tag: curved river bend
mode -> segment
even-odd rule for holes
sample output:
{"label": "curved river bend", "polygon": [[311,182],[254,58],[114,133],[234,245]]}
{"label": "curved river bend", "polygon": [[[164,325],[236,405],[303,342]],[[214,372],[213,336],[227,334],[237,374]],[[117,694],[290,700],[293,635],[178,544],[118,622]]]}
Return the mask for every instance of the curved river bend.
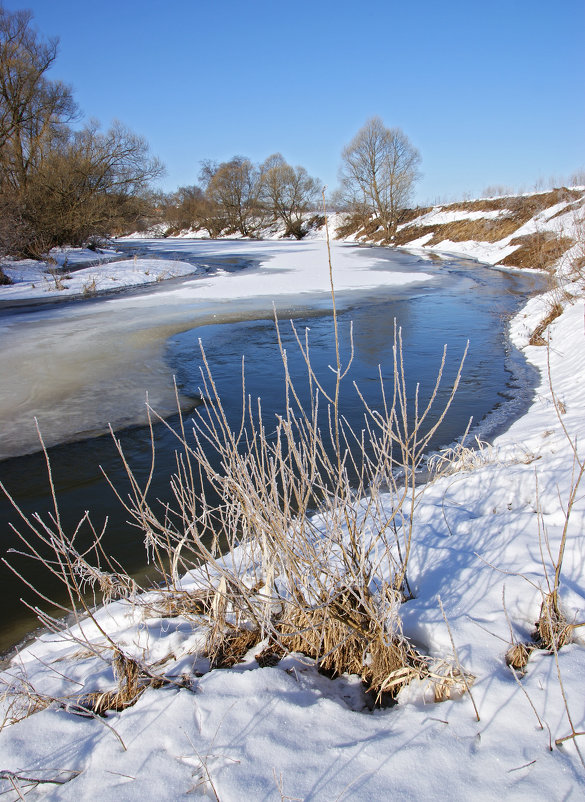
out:
{"label": "curved river bend", "polygon": [[[272,316],[273,298],[281,321],[291,317],[302,332],[308,326],[314,365],[320,375],[331,375],[329,367],[334,361],[326,253],[322,243],[167,240],[127,242],[122,246],[130,254],[192,262],[195,275],[111,297],[0,310],[2,338],[0,408],[0,478],[25,511],[46,513],[50,506],[45,463],[39,448],[33,419],[36,415],[48,445],[63,518],[72,526],[89,507],[97,529],[109,518],[104,544],[130,571],[144,568],[143,545],[102,476],[100,464],[124,493],[124,474],[109,434],[104,434],[110,421],[119,432],[128,460],[140,477],[149,469],[150,443],[143,424],[145,391],[152,406],[173,420],[175,374],[185,407],[200,395],[201,340],[229,415],[239,415],[241,359],[245,354],[247,393],[262,397],[264,413],[270,417],[283,408],[282,371]],[[460,389],[435,446],[448,444],[462,434],[471,415],[481,436],[492,437],[528,405],[534,377],[507,339],[507,321],[531,293],[544,289],[543,276],[493,270],[470,261],[428,260],[407,252],[334,244],[333,264],[340,267],[336,297],[339,310],[342,354],[349,354],[349,325],[353,320],[355,355],[351,377],[375,404],[379,364],[390,381],[395,318],[402,331],[406,366],[411,387],[418,381],[423,400],[434,383],[444,344],[449,348],[444,386],[450,383],[469,338],[470,344]],[[0,564],[0,597],[4,614],[0,623],[0,654],[33,627],[36,621],[18,599],[36,603],[34,595],[4,566]],[[158,463],[152,497],[168,497],[168,478],[174,468],[174,440],[162,427],[156,428]],[[4,497],[0,501],[0,553],[19,545],[8,523],[18,518]],[[43,568],[13,556],[12,561],[44,592],[53,596],[57,592]],[[341,410],[359,430],[363,410],[350,381],[346,381]],[[281,325],[293,371],[303,370],[287,323]]]}

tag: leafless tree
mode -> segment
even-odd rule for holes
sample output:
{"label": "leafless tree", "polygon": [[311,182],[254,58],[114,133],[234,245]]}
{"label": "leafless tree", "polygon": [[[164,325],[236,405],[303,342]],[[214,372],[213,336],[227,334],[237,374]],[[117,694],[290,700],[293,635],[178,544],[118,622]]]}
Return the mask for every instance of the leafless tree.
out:
{"label": "leafless tree", "polygon": [[77,131],[72,130],[70,124],[78,113],[69,87],[58,81],[50,81],[45,74],[56,58],[58,41],[54,39],[44,41],[33,28],[31,12],[8,12],[0,4],[0,218],[0,250],[37,257],[54,245],[65,244],[80,245],[91,236],[109,234],[137,219],[144,209],[144,193],[150,181],[161,173],[162,165],[150,156],[146,142],[118,122],[103,134],[94,122]]}
{"label": "leafless tree", "polygon": [[372,117],[359,131],[342,153],[341,181],[346,199],[351,208],[369,216],[373,215],[378,218],[385,231],[386,238],[391,239],[398,225],[400,212],[408,205],[414,184],[419,177],[418,166],[420,162],[420,154],[400,128],[386,128],[379,117]]}
{"label": "leafless tree", "polygon": [[260,167],[261,179],[261,196],[265,207],[269,210],[275,219],[281,219],[286,227],[286,235],[292,235],[300,239],[303,235],[302,223],[304,214],[313,206],[319,194],[321,186],[318,180],[310,176],[304,167],[298,166],[294,168],[286,162],[279,152],[269,157]]}
{"label": "leafless tree", "polygon": [[14,222],[4,249],[38,258],[55,245],[82,245],[91,238],[120,233],[135,224],[146,211],[145,191],[149,181],[159,175],[162,169],[158,160],[151,158],[146,141],[118,123],[106,132],[101,132],[95,123],[75,132],[70,132],[43,155],[42,162],[28,176],[26,184],[13,193],[3,193],[8,219]]}
{"label": "leafless tree", "polygon": [[43,41],[32,27],[32,14],[27,11],[8,12],[0,5],[0,166],[2,181],[17,189],[24,187],[30,175],[42,163],[44,155],[66,130],[66,124],[77,116],[77,107],[73,100],[70,88],[61,82],[48,80],[44,75],[56,58],[58,39]]}
{"label": "leafless tree", "polygon": [[224,215],[228,227],[234,231],[238,231],[244,236],[252,236],[262,223],[261,216],[262,209],[260,205],[260,175],[258,170],[249,159],[239,156],[235,156],[229,161],[217,165],[211,162],[204,162],[201,176],[206,184],[206,196],[210,202],[218,207]]}

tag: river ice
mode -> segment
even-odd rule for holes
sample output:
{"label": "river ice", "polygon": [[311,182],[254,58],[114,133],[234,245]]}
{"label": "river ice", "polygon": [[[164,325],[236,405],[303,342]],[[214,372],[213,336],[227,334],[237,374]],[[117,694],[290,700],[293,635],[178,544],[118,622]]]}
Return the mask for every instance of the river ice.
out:
{"label": "river ice", "polygon": [[[185,253],[185,258],[239,260],[247,266],[239,271],[217,270],[212,276],[184,278],[195,270],[191,263],[153,258],[127,259],[72,272],[65,291],[34,281],[24,271],[24,280],[3,289],[0,298],[6,303],[28,300],[37,305],[24,309],[14,305],[0,315],[0,330],[3,346],[0,358],[0,459],[37,450],[39,445],[34,421],[36,417],[47,446],[104,432],[110,423],[115,429],[145,420],[145,399],[164,416],[176,409],[172,373],[163,356],[165,342],[172,334],[211,322],[271,314],[273,300],[288,308],[329,304],[329,269],[325,242],[181,241],[173,242],[173,251]],[[401,288],[433,281],[431,274],[376,257],[371,250],[332,242],[335,289],[340,295],[387,287]],[[177,280],[157,282],[140,291],[46,305],[48,297],[61,300],[68,295],[78,295],[94,280],[99,290],[112,285],[118,289],[155,280],[159,276]],[[156,257],[158,251],[170,250],[167,241],[139,241]],[[11,275],[19,275],[15,266]]]}

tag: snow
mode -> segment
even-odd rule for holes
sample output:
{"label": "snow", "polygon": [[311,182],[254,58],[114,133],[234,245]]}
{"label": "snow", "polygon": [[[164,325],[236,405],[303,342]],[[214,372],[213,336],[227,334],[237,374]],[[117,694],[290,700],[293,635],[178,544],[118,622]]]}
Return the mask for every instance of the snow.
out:
{"label": "snow", "polygon": [[58,262],[59,270],[54,270],[49,263],[26,260],[3,264],[4,273],[11,278],[14,284],[1,287],[0,299],[8,302],[37,299],[62,299],[68,297],[89,297],[130,287],[145,285],[193,273],[196,269],[187,262],[133,258],[107,262],[67,272],[66,268],[87,260],[84,254],[72,249],[63,252],[63,259]]}
{"label": "snow", "polygon": [[[582,244],[584,207],[582,200],[580,207],[574,200],[560,202],[540,212],[508,236],[496,242],[460,241],[454,242],[447,239],[432,246],[427,244],[432,238],[432,232],[413,240],[406,245],[407,250],[414,252],[428,250],[434,253],[471,257],[487,264],[495,265],[516,250],[518,245],[509,244],[516,238],[536,233],[550,233],[563,237],[569,237]],[[436,206],[433,210],[400,227],[406,229],[419,226],[430,226],[464,220],[493,219],[509,216],[514,212],[505,209],[493,211],[471,211],[463,209],[446,211]],[[567,254],[568,258],[573,259],[572,254]]]}
{"label": "snow", "polygon": [[[174,298],[211,301],[250,298],[273,298],[290,296],[328,294],[330,289],[326,242],[320,238],[307,241],[266,241],[238,240],[231,242],[231,250],[227,250],[225,241],[197,241],[197,256],[201,258],[230,255],[259,261],[255,266],[241,272],[217,274],[157,293],[157,302]],[[337,293],[388,286],[398,286],[432,280],[432,276],[428,273],[378,269],[388,264],[384,260],[353,246],[336,242],[332,244],[334,264],[334,279]],[[160,243],[153,240],[147,243],[155,249]],[[143,295],[140,302],[149,303],[150,296]],[[184,242],[186,249],[192,250],[194,243]]]}
{"label": "snow", "polygon": [[[208,671],[202,651],[206,628],[201,621],[157,615],[151,606],[157,594],[112,602],[95,614],[103,630],[126,651],[150,665],[164,660],[157,670],[173,678],[189,673],[188,687],[169,686],[147,690],[134,706],[101,719],[78,716],[58,702],[0,730],[0,770],[23,776],[66,780],[63,784],[39,785],[26,798],[76,799],[111,798],[130,800],[188,799],[194,796],[233,802],[244,799],[375,800],[390,798],[469,800],[581,799],[585,794],[585,774],[576,747],[585,750],[584,736],[554,744],[572,732],[563,695],[577,732],[585,729],[583,632],[555,655],[534,651],[524,677],[515,677],[503,660],[513,631],[516,640],[529,640],[558,550],[575,472],[574,451],[583,460],[585,359],[584,302],[580,294],[549,327],[550,348],[528,345],[529,335],[545,315],[554,295],[532,299],[511,323],[511,337],[541,373],[531,409],[488,447],[478,447],[459,468],[429,484],[420,502],[409,571],[415,598],[400,607],[405,634],[433,657],[453,660],[451,637],[463,667],[476,677],[471,691],[481,719],[477,721],[470,696],[430,704],[420,684],[402,690],[397,706],[372,712],[365,708],[356,677],[324,678],[308,658],[290,654],[275,667],[259,668],[256,647],[235,668]],[[9,687],[23,678],[41,693],[61,699],[85,691],[114,688],[111,655],[94,623],[75,624],[61,636],[47,633],[20,652],[0,678]],[[267,292],[277,282],[288,290],[326,291],[328,275],[314,276],[315,261],[324,255],[316,239],[301,249],[309,266],[283,243],[281,253],[262,261],[248,287]],[[584,492],[582,487],[571,512],[561,578],[561,603],[569,621],[585,621],[585,583],[583,573]],[[336,281],[344,288],[361,286],[384,274],[363,268],[348,247],[335,248]],[[207,297],[242,297],[246,278],[232,274],[195,283],[191,291]],[[495,254],[485,245],[451,243],[464,253],[489,261]],[[19,799],[14,784],[28,791],[26,781],[0,779],[5,799]],[[80,653],[79,639],[83,628],[88,641],[103,644],[94,652]],[[543,215],[540,223],[559,226],[563,219]],[[9,711],[0,689],[0,723]],[[182,586],[193,589],[198,579],[188,576]],[[253,243],[256,253],[269,255],[262,243]],[[214,254],[215,243],[202,243],[206,253]],[[246,244],[235,242],[234,253],[243,253]]]}
{"label": "snow", "polygon": [[398,231],[412,225],[421,226],[446,224],[466,220],[473,220],[486,219],[491,220],[509,216],[513,213],[508,210],[476,211],[471,211],[463,209],[448,211],[442,210],[439,206],[429,212],[416,218],[414,221],[398,226]]}
{"label": "snow", "polygon": [[[262,241],[242,239],[230,240],[230,248],[226,249],[226,239],[216,241],[188,238],[173,240],[173,249],[201,259],[232,256],[256,262],[254,269],[235,272],[220,271],[208,278],[197,278],[179,288],[168,289],[166,294],[157,293],[157,299],[175,296],[184,299],[209,300],[324,293],[329,293],[330,281],[327,265],[327,245],[322,235],[298,242],[294,240]],[[187,262],[164,259],[140,258],[135,257],[81,269],[55,277],[46,263],[29,260],[4,263],[4,271],[15,283],[1,288],[0,300],[34,300],[75,296],[91,297],[97,293],[104,293],[190,275],[197,269]],[[395,286],[432,280],[431,274],[401,272],[375,269],[385,264],[384,260],[345,244],[334,242],[330,244],[335,253],[335,284],[338,291],[362,290],[385,286]],[[169,240],[142,239],[141,243],[156,249],[169,250]],[[69,264],[83,259],[72,250],[66,256]],[[149,296],[143,295],[144,302],[148,303]]]}

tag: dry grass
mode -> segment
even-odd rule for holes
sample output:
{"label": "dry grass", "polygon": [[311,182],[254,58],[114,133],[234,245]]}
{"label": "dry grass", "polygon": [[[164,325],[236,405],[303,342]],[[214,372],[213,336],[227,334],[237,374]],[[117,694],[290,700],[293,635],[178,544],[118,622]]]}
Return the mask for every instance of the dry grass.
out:
{"label": "dry grass", "polygon": [[89,297],[95,295],[97,292],[97,285],[96,278],[94,277],[90,279],[83,283],[82,288],[82,295],[85,297]]}
{"label": "dry grass", "polygon": [[504,258],[498,264],[505,266],[545,270],[549,270],[566,251],[573,246],[574,242],[571,238],[558,236],[551,232],[537,232],[515,238],[510,241],[510,246],[517,246],[515,251]]}
{"label": "dry grass", "polygon": [[571,641],[573,636],[574,626],[568,622],[559,606],[554,593],[546,593],[541,604],[540,612],[533,638],[537,648],[551,651],[555,651]]}
{"label": "dry grass", "polygon": [[7,675],[0,682],[0,703],[1,707],[0,724],[0,731],[6,726],[16,723],[39,711],[51,705],[52,699],[48,699],[41,694],[37,693],[20,669],[17,674],[12,676]]}
{"label": "dry grass", "polygon": [[540,323],[536,327],[532,333],[529,340],[529,345],[543,346],[547,346],[547,341],[543,336],[543,335],[551,323],[563,313],[563,306],[557,301],[553,302],[549,311]]}
{"label": "dry grass", "polygon": [[336,229],[335,235],[337,239],[342,239],[354,235],[358,238],[368,238],[373,237],[381,226],[380,221],[376,218],[372,218],[365,221],[362,214],[350,215],[346,218],[343,224]]}
{"label": "dry grass", "polygon": [[262,637],[260,630],[241,627],[228,626],[221,634],[210,639],[208,650],[208,654],[211,669],[230,668],[242,661],[247,652],[261,641]]}
{"label": "dry grass", "polygon": [[[314,608],[309,608],[305,605],[289,605],[278,628],[279,641],[287,651],[300,652],[317,660],[320,668],[333,676],[349,673],[359,675],[379,701],[384,693],[394,698],[401,688],[413,679],[429,675],[427,663],[402,634],[398,609],[401,602],[398,594],[388,587],[384,588],[383,597],[376,600],[366,588],[348,588]],[[386,616],[380,607],[386,607]]]}
{"label": "dry grass", "polygon": [[506,665],[519,672],[524,673],[531,654],[536,647],[535,643],[519,642],[521,643],[515,643],[506,651]]}
{"label": "dry grass", "polygon": [[213,599],[213,592],[209,589],[201,589],[190,591],[168,589],[162,588],[156,601],[150,601],[143,605],[143,616],[148,617],[155,617],[170,618],[183,617],[189,619],[197,619],[210,613]]}
{"label": "dry grass", "polygon": [[474,470],[494,460],[493,448],[489,444],[480,440],[476,435],[475,440],[475,446],[464,446],[465,437],[456,446],[444,449],[438,453],[431,456],[428,461],[427,466],[430,473],[433,478],[461,472]]}
{"label": "dry grass", "polygon": [[433,208],[432,205],[427,207],[415,207],[417,208],[403,210],[400,214],[398,221],[398,225],[405,225],[414,221],[419,217],[424,215],[430,212]]}
{"label": "dry grass", "polygon": [[439,664],[432,666],[429,676],[432,681],[433,701],[440,702],[461,697],[472,686],[475,680],[475,676],[468,672],[462,672],[461,668],[447,661],[441,661]]}
{"label": "dry grass", "polygon": [[394,241],[396,245],[403,245],[413,240],[428,234],[433,234],[426,244],[432,246],[447,240],[452,242],[473,241],[496,242],[512,234],[518,229],[519,224],[513,215],[493,219],[461,220],[449,223],[418,226],[412,225],[398,231]]}
{"label": "dry grass", "polygon": [[546,593],[543,597],[538,620],[530,642],[514,642],[506,653],[506,664],[513,669],[521,674],[525,672],[530,657],[534,650],[538,649],[554,653],[572,640],[575,626],[569,623],[560,609],[553,593]]}
{"label": "dry grass", "polygon": [[[571,212],[578,215],[579,211],[584,209],[585,205],[585,198],[582,193],[579,193],[579,197],[571,202],[567,207],[560,210],[554,215],[550,219],[552,220],[567,214]],[[572,190],[572,197],[576,193]]]}
{"label": "dry grass", "polygon": [[73,701],[73,709],[77,708],[83,713],[89,713],[99,716],[103,716],[110,711],[121,711],[134,705],[147,688],[157,688],[170,684],[163,677],[154,675],[149,671],[145,671],[139,662],[129,657],[116,648],[113,655],[112,666],[114,676],[118,684],[116,690],[96,691],[78,696]]}
{"label": "dry grass", "polygon": [[[400,222],[408,224],[397,232],[391,244],[401,246],[427,235],[432,235],[426,245],[434,246],[446,240],[454,242],[469,241],[496,242],[510,236],[538,213],[562,201],[579,201],[582,197],[582,192],[562,188],[549,192],[526,196],[515,196],[471,201],[442,205],[441,210],[447,212],[490,212],[499,211],[503,214],[495,219],[462,220],[449,223],[430,225],[410,225],[419,217],[431,211],[433,207],[406,211]],[[371,239],[372,232],[369,227],[357,226],[353,220],[353,228],[350,222],[339,232],[347,230],[347,234],[339,233],[340,237],[357,233],[359,238]],[[501,264],[513,264],[521,267],[517,262],[505,262]],[[529,268],[540,265],[528,264]]]}

